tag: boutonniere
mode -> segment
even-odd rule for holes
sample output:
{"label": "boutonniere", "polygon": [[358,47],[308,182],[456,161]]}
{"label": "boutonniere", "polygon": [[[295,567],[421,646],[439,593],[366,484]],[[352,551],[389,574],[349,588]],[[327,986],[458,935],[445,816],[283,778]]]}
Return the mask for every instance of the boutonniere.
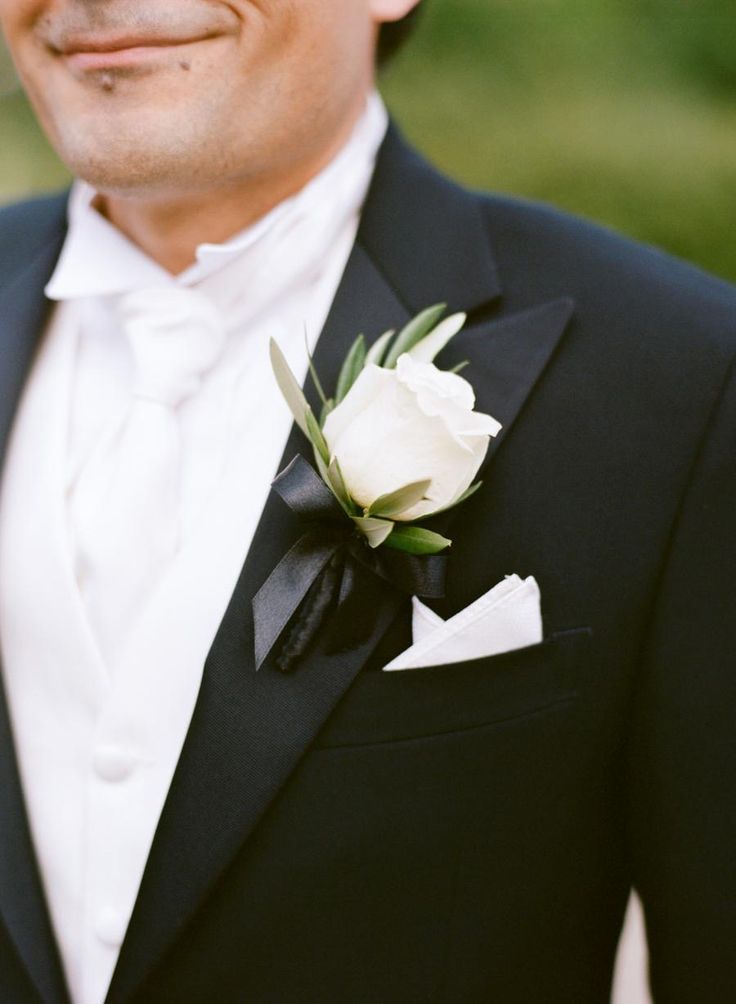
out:
{"label": "boutonniere", "polygon": [[[445,555],[452,542],[422,522],[465,502],[481,485],[474,482],[491,440],[502,428],[494,418],[474,411],[475,397],[471,384],[460,374],[461,366],[446,372],[433,364],[437,355],[463,327],[467,316],[459,313],[443,320],[445,304],[423,311],[400,332],[388,331],[369,348],[361,334],[344,360],[335,390],[328,397],[310,360],[310,374],[322,403],[320,416],[314,414],[276,341],[271,341],[271,361],[277,383],[297,423],[311,447],[313,465],[298,455],[276,479],[272,487],[305,523],[305,533],[277,567],[254,599],[257,668],[280,640],[276,663],[284,672],[293,669],[335,607],[348,607],[356,592],[355,585],[361,574],[376,574],[408,594],[437,599],[444,594]],[[357,632],[366,617],[343,619]],[[338,640],[342,646],[360,641],[355,637]]]}

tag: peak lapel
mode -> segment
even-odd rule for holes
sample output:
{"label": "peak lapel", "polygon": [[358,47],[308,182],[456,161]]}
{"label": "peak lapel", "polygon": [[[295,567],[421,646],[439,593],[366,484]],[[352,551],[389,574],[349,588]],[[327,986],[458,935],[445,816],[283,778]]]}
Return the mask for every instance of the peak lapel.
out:
{"label": "peak lapel", "polygon": [[564,297],[521,312],[502,317],[489,323],[465,329],[437,361],[445,369],[467,360],[470,364],[464,374],[476,390],[476,409],[491,414],[502,423],[502,431],[491,442],[485,463],[489,462],[509,435],[512,427],[549,363],[574,313],[575,305],[572,299]]}
{"label": "peak lapel", "polygon": [[[40,997],[51,1004],[68,1000],[56,945],[53,935],[34,853],[20,783],[4,689],[0,684],[0,915]],[[16,407],[42,331],[49,305],[42,292],[51,274],[61,246],[64,230],[62,210],[65,202],[50,205],[48,239],[40,250],[0,287],[0,459],[5,454]],[[20,234],[18,260],[23,262],[22,239]]]}

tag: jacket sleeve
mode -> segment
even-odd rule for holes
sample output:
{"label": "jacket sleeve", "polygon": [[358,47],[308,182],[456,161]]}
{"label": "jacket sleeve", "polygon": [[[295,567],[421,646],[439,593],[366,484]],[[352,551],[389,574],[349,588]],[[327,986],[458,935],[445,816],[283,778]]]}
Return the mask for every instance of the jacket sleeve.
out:
{"label": "jacket sleeve", "polygon": [[635,885],[644,904],[650,953],[650,978],[655,1004],[718,1004],[736,1000],[736,376],[732,365],[691,473],[662,573],[651,628],[644,653],[632,711],[628,765],[628,836]]}

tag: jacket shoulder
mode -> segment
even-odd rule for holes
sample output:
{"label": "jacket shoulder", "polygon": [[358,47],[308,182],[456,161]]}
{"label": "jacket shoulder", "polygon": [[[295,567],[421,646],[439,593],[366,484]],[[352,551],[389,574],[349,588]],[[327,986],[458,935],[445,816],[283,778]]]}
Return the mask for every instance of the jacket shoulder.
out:
{"label": "jacket shoulder", "polygon": [[605,227],[539,203],[501,196],[481,195],[479,197],[504,282],[511,295],[523,296],[528,288],[531,296],[568,294],[574,296],[583,314],[606,316],[612,329],[627,325],[633,333],[650,335],[655,341],[665,332],[672,348],[677,341],[705,343],[731,354],[736,351],[736,286],[656,248],[631,240]]}
{"label": "jacket shoulder", "polygon": [[7,276],[21,270],[38,254],[52,243],[59,244],[66,229],[66,218],[68,194],[64,192],[12,204],[0,208],[0,285],[4,282]]}

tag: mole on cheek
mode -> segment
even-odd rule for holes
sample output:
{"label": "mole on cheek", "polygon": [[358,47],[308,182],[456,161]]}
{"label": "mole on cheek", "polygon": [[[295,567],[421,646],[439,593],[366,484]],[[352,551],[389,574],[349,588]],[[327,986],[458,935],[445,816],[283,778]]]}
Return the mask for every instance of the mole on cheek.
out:
{"label": "mole on cheek", "polygon": [[179,65],[180,65],[181,69],[185,71],[189,71],[191,68],[191,64],[187,61],[181,61]]}

